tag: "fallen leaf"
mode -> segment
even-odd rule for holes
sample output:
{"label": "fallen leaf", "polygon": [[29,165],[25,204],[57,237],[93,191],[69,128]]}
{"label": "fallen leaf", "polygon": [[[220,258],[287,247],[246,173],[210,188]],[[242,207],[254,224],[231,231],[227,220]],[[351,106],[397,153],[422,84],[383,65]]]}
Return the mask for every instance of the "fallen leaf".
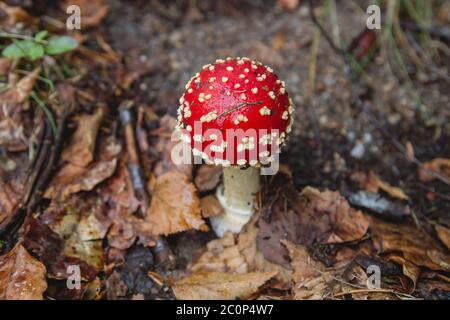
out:
{"label": "fallen leaf", "polygon": [[15,152],[27,150],[28,146],[27,132],[29,128],[26,127],[27,122],[25,121],[23,111],[25,107],[24,104],[34,86],[41,68],[37,68],[8,89],[0,94],[0,100],[2,103],[2,107],[0,110],[0,145],[6,148],[7,150]]}
{"label": "fallen leaf", "polygon": [[[259,221],[258,247],[268,260],[285,266],[289,265],[286,249],[281,244],[280,240],[287,240],[297,244],[310,245],[314,243],[338,243],[359,240],[366,234],[369,225],[369,221],[363,213],[350,207],[348,203],[338,192],[326,191],[322,192],[316,189],[307,187],[299,195],[290,181],[285,181],[283,177],[274,178],[273,186],[267,187],[268,193],[264,193],[262,197],[267,203],[262,206],[263,214]],[[269,204],[270,216],[264,219],[264,209]]]}
{"label": "fallen leaf", "polygon": [[296,9],[299,5],[300,4],[300,0],[278,0],[277,2],[281,7],[290,11],[292,11]]}
{"label": "fallen leaf", "polygon": [[436,179],[436,178],[433,174],[428,171],[431,170],[447,178],[448,179],[450,179],[450,159],[441,158],[437,158],[435,159],[424,163],[423,166],[418,169],[419,179],[423,182],[430,182]]}
{"label": "fallen leaf", "polygon": [[179,141],[172,141],[172,136],[177,123],[177,120],[173,117],[169,115],[164,115],[160,120],[159,124],[160,124],[159,128],[152,131],[151,134],[157,137],[157,141],[155,147],[159,154],[159,161],[155,165],[155,167],[153,171],[156,176],[159,176],[169,171],[174,170],[178,171],[185,174],[190,180],[192,176],[192,164],[184,164],[186,163],[177,164],[173,163],[171,153],[173,148],[178,145]]}
{"label": "fallen leaf", "polygon": [[222,173],[222,167],[218,166],[208,165],[202,165],[198,170],[195,177],[195,184],[200,192],[204,192],[214,190],[218,185],[220,181]]}
{"label": "fallen leaf", "polygon": [[13,60],[12,59],[4,58],[0,58],[0,76],[5,76],[9,73],[11,65]]}
{"label": "fallen leaf", "polygon": [[444,243],[448,250],[449,249],[450,251],[450,229],[447,228],[443,226],[436,224],[435,223],[434,227],[437,234],[440,240]]}
{"label": "fallen leaf", "polygon": [[219,215],[224,212],[223,208],[217,199],[214,195],[209,195],[200,199],[200,204],[202,215],[205,219],[206,218]]}
{"label": "fallen leaf", "polygon": [[[21,7],[17,6],[8,6],[4,1],[0,2],[0,16],[2,16],[2,21],[0,24],[0,26],[7,27],[12,27],[18,23],[20,22],[29,23],[33,22],[34,19],[24,10]],[[6,18],[4,17],[6,14]]]}
{"label": "fallen leaf", "polygon": [[74,197],[65,203],[52,203],[43,215],[43,219],[49,220],[49,216],[48,212],[51,212],[58,217],[52,222],[47,225],[64,240],[64,254],[70,257],[78,258],[92,266],[98,271],[103,270],[103,254],[102,241],[105,236],[110,224],[108,220],[98,218],[102,215],[104,207],[100,202],[96,203],[87,199],[82,200],[78,197]]}
{"label": "fallen leaf", "polygon": [[81,28],[89,28],[94,27],[99,25],[103,19],[107,16],[109,9],[109,5],[103,0],[70,0],[65,2],[62,6],[65,13],[68,6],[75,5],[80,8],[81,16]]}
{"label": "fallen leaf", "polygon": [[377,193],[381,189],[392,197],[403,200],[409,200],[409,197],[400,188],[391,186],[389,183],[385,182],[379,178],[376,174],[371,171],[370,170],[368,174],[362,173],[355,174],[352,176],[355,180],[355,176],[358,176],[357,180],[365,191],[373,193]]}
{"label": "fallen leaf", "polygon": [[45,193],[45,197],[53,199],[58,198],[65,199],[68,195],[82,191],[88,191],[93,189],[98,184],[113,174],[116,168],[117,162],[117,156],[121,150],[121,146],[112,139],[103,145],[99,152],[99,160],[95,161],[85,168],[68,163],[61,168],[53,178]]}
{"label": "fallen leaf", "polygon": [[48,272],[47,277],[60,280],[68,278],[68,266],[77,265],[80,267],[81,275],[81,279],[85,281],[90,281],[94,279],[97,273],[95,269],[84,261],[74,257],[69,257],[64,254],[65,248],[64,240],[59,235],[53,231],[42,221],[32,218],[28,218],[24,223],[24,227],[23,244],[24,248],[46,266]]}
{"label": "fallen leaf", "polygon": [[76,121],[78,125],[77,129],[72,136],[69,144],[65,148],[62,154],[62,159],[76,166],[85,167],[93,161],[97,135],[99,129],[106,109],[101,105],[92,115],[88,114],[84,114],[77,117]]}
{"label": "fallen leaf", "polygon": [[428,268],[432,270],[439,270],[450,271],[450,256],[444,254],[441,256],[435,253],[441,251],[436,242],[427,233],[411,224],[396,224],[384,222],[376,218],[371,217],[371,228],[372,239],[375,246],[379,251],[384,253],[401,252],[404,258],[418,266]]}
{"label": "fallen leaf", "polygon": [[23,191],[21,186],[17,186],[17,185],[13,183],[9,184],[0,179],[0,224],[8,218],[18,206],[21,200],[21,195]]}
{"label": "fallen leaf", "polygon": [[210,273],[195,273],[175,282],[172,286],[177,299],[182,300],[227,300],[244,299],[249,297],[257,291],[264,284],[269,280],[276,275],[276,272],[255,272],[240,274],[236,274],[212,272]]}
{"label": "fallen leaf", "polygon": [[5,104],[18,104],[22,103],[27,99],[35,84],[40,72],[40,68],[39,67],[34,70],[21,79],[12,87],[6,91],[0,94],[0,100]]}
{"label": "fallen leaf", "polygon": [[402,266],[402,271],[405,276],[412,282],[409,284],[404,285],[404,288],[406,292],[410,293],[414,292],[418,280],[421,273],[421,268],[401,256],[395,254],[387,256],[387,260],[394,262]]}
{"label": "fallen leaf", "polygon": [[42,300],[44,291],[47,289],[46,276],[46,270],[45,266],[29,254],[25,248],[21,244],[17,244],[9,253],[0,257],[0,300]]}
{"label": "fallen leaf", "polygon": [[157,179],[152,195],[152,201],[144,223],[139,228],[149,230],[151,234],[158,235],[168,235],[191,229],[195,229],[207,232],[208,228],[201,217],[200,202],[196,194],[196,190],[193,184],[189,182],[187,176],[177,171],[171,171],[164,174]]}

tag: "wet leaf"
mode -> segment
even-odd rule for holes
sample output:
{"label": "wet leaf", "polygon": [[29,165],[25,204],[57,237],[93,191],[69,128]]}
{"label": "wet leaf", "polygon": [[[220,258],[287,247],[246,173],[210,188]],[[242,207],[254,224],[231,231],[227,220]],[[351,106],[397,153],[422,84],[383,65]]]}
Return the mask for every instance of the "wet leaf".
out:
{"label": "wet leaf", "polygon": [[450,251],[450,229],[449,229],[445,227],[437,224],[434,226],[437,234],[440,240],[444,243],[448,250],[449,249]]}
{"label": "wet leaf", "polygon": [[[262,218],[259,222],[258,247],[268,260],[285,266],[289,265],[286,249],[281,244],[280,240],[287,240],[297,244],[310,245],[314,243],[341,243],[361,239],[366,233],[370,222],[363,213],[350,207],[348,203],[338,192],[326,191],[322,192],[316,189],[308,187],[304,189],[300,196],[291,184],[281,181],[282,185],[269,188],[273,192],[268,197],[271,213],[270,218]],[[274,201],[270,202],[272,197],[277,197]],[[279,192],[274,195],[273,190]]]}
{"label": "wet leaf", "polygon": [[95,186],[109,177],[114,173],[117,163],[117,157],[122,147],[113,140],[110,140],[102,146],[99,152],[99,159],[84,168],[69,163],[62,167],[52,180],[44,196],[52,199],[59,198],[65,198],[69,195],[81,191],[87,191],[92,190]]}
{"label": "wet leaf", "polygon": [[18,243],[9,253],[0,257],[0,300],[42,300],[44,291],[47,289],[46,276],[46,270],[45,266],[29,254],[23,246]]}
{"label": "wet leaf", "polygon": [[402,189],[390,185],[382,180],[376,175],[372,172],[370,172],[365,176],[364,187],[365,191],[373,193],[377,193],[381,189],[392,197],[403,200],[409,200],[409,197],[404,193]]}
{"label": "wet leaf", "polygon": [[411,224],[396,224],[384,222],[375,218],[371,218],[371,232],[374,245],[383,253],[397,252],[401,252],[404,258],[418,266],[425,267],[434,270],[450,270],[450,256],[444,254],[440,255],[435,254],[441,250],[435,241],[427,233]]}
{"label": "wet leaf", "polygon": [[65,1],[62,6],[65,13],[68,6],[75,5],[80,8],[81,16],[81,28],[87,28],[94,27],[100,24],[102,20],[106,17],[109,9],[109,5],[103,0],[71,0]]}
{"label": "wet leaf", "polygon": [[441,158],[437,158],[423,164],[423,167],[418,169],[419,179],[423,182],[430,182],[436,179],[436,177],[431,173],[427,170],[431,170],[441,175],[450,179],[450,159]]}
{"label": "wet leaf", "polygon": [[209,273],[195,273],[175,282],[172,286],[177,299],[182,300],[225,300],[244,299],[249,297],[257,291],[266,282],[276,275],[276,272],[255,272],[240,274],[220,273],[213,272]]}
{"label": "wet leaf", "polygon": [[167,235],[191,229],[195,229],[207,232],[208,228],[201,217],[200,202],[196,194],[196,190],[193,184],[189,182],[187,176],[176,171],[172,171],[159,176],[153,191],[153,195],[151,205],[147,213],[145,224],[141,227],[148,230],[155,235]]}
{"label": "wet leaf", "polygon": [[98,131],[105,112],[105,108],[101,106],[91,115],[89,114],[83,114],[77,117],[76,121],[78,125],[77,129],[73,134],[69,143],[64,150],[61,158],[76,166],[85,167],[93,161],[94,157],[94,153]]}

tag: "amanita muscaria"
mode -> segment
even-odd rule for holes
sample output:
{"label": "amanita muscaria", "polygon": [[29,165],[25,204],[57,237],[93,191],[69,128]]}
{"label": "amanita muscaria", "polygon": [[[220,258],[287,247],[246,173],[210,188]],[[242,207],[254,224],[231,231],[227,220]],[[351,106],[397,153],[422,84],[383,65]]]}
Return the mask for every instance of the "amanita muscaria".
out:
{"label": "amanita muscaria", "polygon": [[219,59],[213,64],[206,65],[187,83],[185,92],[180,99],[180,106],[178,110],[178,128],[183,132],[182,136],[183,140],[190,143],[194,157],[202,157],[206,164],[223,166],[223,186],[218,187],[217,196],[224,209],[224,214],[211,218],[211,225],[218,236],[222,236],[226,231],[239,232],[251,217],[254,206],[255,196],[260,188],[260,169],[266,167],[276,160],[281,147],[285,142],[293,121],[293,104],[286,91],[284,82],[278,79],[271,68],[248,58],[229,58],[225,60]]}

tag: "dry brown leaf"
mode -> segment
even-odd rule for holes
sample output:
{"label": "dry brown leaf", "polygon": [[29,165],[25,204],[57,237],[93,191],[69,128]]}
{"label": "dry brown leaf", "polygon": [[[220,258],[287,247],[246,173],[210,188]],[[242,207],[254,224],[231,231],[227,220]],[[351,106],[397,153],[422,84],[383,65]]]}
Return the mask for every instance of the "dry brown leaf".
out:
{"label": "dry brown leaf", "polygon": [[46,276],[46,270],[45,266],[29,254],[22,245],[18,244],[8,253],[0,257],[0,300],[42,300],[44,291],[47,289]]}
{"label": "dry brown leaf", "polygon": [[195,177],[195,184],[199,191],[202,192],[214,190],[216,188],[220,181],[222,173],[222,167],[218,166],[208,165],[202,165],[198,170]]}
{"label": "dry brown leaf", "polygon": [[430,182],[436,179],[436,177],[427,170],[431,170],[447,178],[448,179],[450,179],[450,159],[440,158],[436,158],[431,161],[424,163],[422,167],[418,169],[419,179],[423,182]]}
{"label": "dry brown leaf", "polygon": [[80,167],[69,163],[62,167],[52,180],[45,194],[45,197],[54,199],[57,198],[65,198],[69,195],[81,191],[88,191],[93,189],[98,184],[113,174],[116,168],[117,162],[117,156],[121,150],[121,146],[113,140],[110,140],[100,149],[99,154],[100,152],[99,160],[92,163],[87,168]]}
{"label": "dry brown leaf", "polygon": [[10,68],[12,64],[12,60],[7,58],[0,58],[0,76],[6,76],[9,72]]}
{"label": "dry brown leaf", "polygon": [[236,274],[212,272],[210,273],[198,273],[192,274],[182,279],[177,281],[172,285],[176,298],[180,300],[225,300],[244,299],[249,297],[256,292],[264,284],[269,280],[276,275],[276,272],[255,272],[240,274]]}
{"label": "dry brown leaf", "polygon": [[[328,296],[333,292],[332,284],[333,280],[333,276],[330,272],[326,272],[325,267],[319,262],[313,260],[304,246],[296,245],[288,241],[282,241],[288,250],[292,266],[294,270],[293,276],[294,286],[293,290],[294,292],[294,299],[309,299],[314,300],[323,299]],[[339,291],[339,289],[334,291]]]}
{"label": "dry brown leaf", "polygon": [[169,171],[174,170],[178,171],[185,174],[190,180],[192,177],[192,164],[173,164],[171,154],[173,148],[178,145],[179,141],[172,141],[172,135],[177,122],[175,118],[167,114],[160,118],[160,127],[157,129],[152,131],[151,134],[157,136],[158,139],[155,148],[160,154],[160,161],[157,162],[153,171],[153,172],[157,177]]}
{"label": "dry brown leaf", "polygon": [[387,256],[387,260],[394,262],[402,266],[402,271],[405,276],[412,281],[406,285],[403,281],[403,286],[406,292],[411,293],[415,290],[417,282],[421,273],[421,271],[420,267],[419,267],[413,263],[407,260],[403,257],[395,254]]}
{"label": "dry brown leaf", "polygon": [[168,235],[191,229],[195,229],[207,232],[208,228],[201,217],[200,202],[196,194],[196,190],[193,184],[189,182],[188,177],[180,172],[175,171],[171,171],[164,174],[157,179],[152,195],[152,201],[149,209],[147,213],[146,221],[137,228],[149,230],[152,235]]}
{"label": "dry brown leaf", "polygon": [[[0,2],[0,15],[2,18],[2,22],[1,20],[0,26],[8,27],[12,27],[16,24],[20,22],[29,23],[33,22],[33,19],[26,11],[21,8],[17,6],[8,6],[4,1]],[[6,18],[4,17],[6,14]]]}
{"label": "dry brown leaf", "polygon": [[385,182],[379,178],[376,174],[371,171],[364,175],[363,187],[365,191],[373,193],[378,193],[379,189],[383,190],[385,192],[391,196],[391,197],[403,200],[409,200],[409,196],[404,193],[403,190],[398,187],[391,186],[389,183]]}
{"label": "dry brown leaf", "polygon": [[9,89],[0,94],[0,100],[2,103],[2,107],[0,110],[0,145],[11,151],[17,152],[26,150],[28,148],[28,144],[26,130],[23,112],[24,106],[22,105],[28,97],[35,83],[41,68],[37,68],[19,81]]}
{"label": "dry brown leaf", "polygon": [[103,267],[103,254],[102,241],[110,225],[110,221],[101,216],[103,208],[102,203],[95,203],[89,204],[86,198],[84,204],[79,197],[74,197],[63,204],[53,202],[44,215],[48,226],[64,240],[64,254],[70,257],[77,258],[87,263],[98,271],[101,271]]}
{"label": "dry brown leaf", "polygon": [[205,219],[206,218],[219,215],[223,212],[223,208],[217,198],[213,195],[209,195],[200,199],[200,204],[202,215]]}
{"label": "dry brown leaf", "polygon": [[14,184],[9,184],[4,182],[3,179],[0,179],[0,224],[11,215],[14,210],[19,204],[21,200],[22,187],[17,186]]}
{"label": "dry brown leaf", "polygon": [[40,72],[40,68],[38,67],[20,80],[11,88],[4,92],[0,96],[0,100],[5,104],[18,104],[22,103],[27,99],[35,84]]}
{"label": "dry brown leaf", "polygon": [[441,250],[434,240],[424,231],[411,224],[397,224],[384,222],[371,216],[371,232],[374,245],[383,253],[397,252],[401,252],[404,258],[418,266],[426,267],[432,270],[441,270],[450,271],[450,256],[443,254],[438,254]]}
{"label": "dry brown leaf", "polygon": [[309,201],[305,209],[313,212],[321,212],[328,215],[330,218],[330,228],[333,230],[325,242],[328,243],[336,243],[354,241],[362,238],[367,232],[369,225],[369,221],[365,215],[360,211],[351,208],[346,199],[337,192],[327,191],[322,192],[313,188],[307,187],[301,192],[301,196],[305,197]]}
{"label": "dry brown leaf", "polygon": [[77,117],[76,121],[78,125],[77,129],[72,136],[69,144],[65,148],[62,154],[62,159],[76,166],[85,167],[93,161],[97,135],[99,129],[106,109],[101,105],[92,115],[88,114],[84,114]]}
{"label": "dry brown leaf", "polygon": [[435,230],[440,240],[444,243],[446,247],[450,250],[450,229],[447,228],[443,226],[436,224],[434,225],[435,229]]}
{"label": "dry brown leaf", "polygon": [[81,10],[81,28],[87,28],[94,27],[100,24],[103,19],[108,15],[109,5],[103,0],[67,0],[62,6],[65,13],[67,8],[67,7],[71,5],[77,5]]}
{"label": "dry brown leaf", "polygon": [[245,257],[241,254],[234,236],[231,232],[226,232],[222,238],[217,239],[210,241],[207,245],[207,250],[201,254],[201,256],[191,265],[187,268],[191,272],[216,272],[239,273],[247,273],[249,270]]}
{"label": "dry brown leaf", "polygon": [[278,0],[277,2],[281,7],[290,11],[292,11],[296,9],[299,5],[300,4],[300,0]]}

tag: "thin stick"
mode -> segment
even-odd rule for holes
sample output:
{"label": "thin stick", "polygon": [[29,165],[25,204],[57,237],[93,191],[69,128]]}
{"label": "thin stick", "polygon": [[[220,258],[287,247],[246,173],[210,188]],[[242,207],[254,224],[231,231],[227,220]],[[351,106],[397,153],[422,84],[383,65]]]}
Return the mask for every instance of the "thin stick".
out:
{"label": "thin stick", "polygon": [[243,102],[230,109],[225,111],[217,116],[219,117],[217,118],[224,116],[228,114],[245,106],[252,105],[257,105],[262,103],[262,101],[258,101],[254,102]]}

